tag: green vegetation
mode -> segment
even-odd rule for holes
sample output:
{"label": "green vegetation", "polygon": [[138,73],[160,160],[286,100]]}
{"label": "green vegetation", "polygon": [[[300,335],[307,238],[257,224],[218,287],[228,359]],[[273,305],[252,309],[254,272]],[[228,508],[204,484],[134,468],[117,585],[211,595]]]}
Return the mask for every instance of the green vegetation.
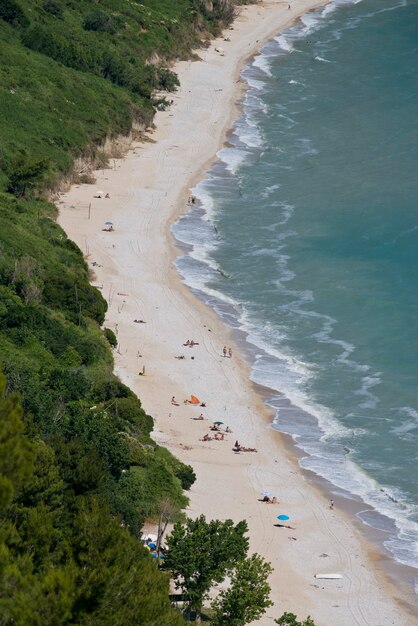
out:
{"label": "green vegetation", "polygon": [[245,558],[248,548],[248,540],[244,535],[247,531],[247,525],[245,521],[239,522],[235,527],[231,519],[224,522],[217,520],[207,521],[203,515],[195,520],[188,518],[185,524],[179,522],[174,525],[173,533],[166,539],[169,550],[165,563],[165,567],[170,570],[177,589],[181,589],[189,610],[196,612],[196,621],[200,618],[203,602],[214,583],[221,583],[239,561]]}
{"label": "green vegetation", "polygon": [[238,562],[231,576],[230,588],[221,591],[218,597],[212,605],[214,616],[211,621],[211,626],[243,626],[260,618],[265,612],[267,608],[273,604],[269,599],[270,589],[267,579],[273,569],[259,554],[254,554],[248,558]]}
{"label": "green vegetation", "polygon": [[93,0],[0,0],[0,135],[2,139],[0,157],[0,187],[20,194],[26,190],[9,179],[17,166],[20,170],[25,164],[30,172],[37,163],[43,165],[43,183],[52,186],[59,176],[70,171],[75,156],[93,156],[96,146],[109,137],[129,133],[134,122],[147,125],[151,122],[155,107],[165,106],[166,100],[153,95],[156,90],[176,90],[178,78],[167,66],[173,59],[189,57],[192,48],[200,46],[202,41],[232,19],[235,9],[228,0],[213,0],[213,10],[207,10],[210,4],[201,0],[145,0],[141,3],[124,0],[101,0],[100,5]]}
{"label": "green vegetation", "polygon": [[[157,623],[163,626],[179,626],[184,623],[181,615],[170,607],[168,596],[168,577],[160,572],[141,544],[123,527],[119,516],[111,516],[101,500],[85,491],[84,495],[77,495],[67,482],[61,466],[63,455],[38,437],[31,441],[25,433],[21,407],[15,394],[6,394],[4,376],[0,377],[0,624],[55,626],[67,624],[108,626],[134,624],[153,626]],[[87,460],[100,463],[100,457],[85,459],[85,475],[93,470],[87,468]],[[70,448],[69,454],[77,448]]]}

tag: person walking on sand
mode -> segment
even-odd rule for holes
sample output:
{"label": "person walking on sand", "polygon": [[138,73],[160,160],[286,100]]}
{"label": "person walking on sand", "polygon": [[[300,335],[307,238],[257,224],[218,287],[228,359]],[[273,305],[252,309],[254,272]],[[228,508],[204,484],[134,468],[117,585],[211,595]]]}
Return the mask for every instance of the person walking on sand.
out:
{"label": "person walking on sand", "polygon": [[331,498],[329,508],[332,510],[334,507],[334,502]]}
{"label": "person walking on sand", "polygon": [[232,350],[230,347],[228,350],[228,354],[229,358],[232,358]]}
{"label": "person walking on sand", "polygon": [[223,356],[226,357],[227,355],[227,349],[225,345],[223,348]]}

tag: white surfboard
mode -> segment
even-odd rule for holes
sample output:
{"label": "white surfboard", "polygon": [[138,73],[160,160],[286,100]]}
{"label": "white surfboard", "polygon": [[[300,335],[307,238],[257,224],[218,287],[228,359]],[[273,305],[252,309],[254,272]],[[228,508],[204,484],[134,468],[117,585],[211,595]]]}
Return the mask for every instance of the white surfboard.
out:
{"label": "white surfboard", "polygon": [[315,578],[318,579],[342,579],[342,575],[337,573],[317,573],[319,574],[315,574]]}

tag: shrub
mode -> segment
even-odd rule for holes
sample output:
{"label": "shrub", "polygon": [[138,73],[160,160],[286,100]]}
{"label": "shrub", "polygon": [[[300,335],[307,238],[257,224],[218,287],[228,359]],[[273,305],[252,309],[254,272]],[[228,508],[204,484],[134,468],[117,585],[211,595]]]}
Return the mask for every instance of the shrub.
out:
{"label": "shrub", "polygon": [[34,189],[41,184],[44,175],[48,167],[47,161],[43,158],[37,158],[20,156],[16,159],[9,170],[9,183],[7,191],[19,197],[26,196],[29,191]]}
{"label": "shrub", "polygon": [[54,0],[46,0],[43,4],[43,10],[48,13],[59,19],[63,19],[63,10],[61,5],[59,4]]}
{"label": "shrub", "polygon": [[190,465],[183,465],[183,463],[177,472],[176,471],[176,476],[180,479],[182,486],[183,490],[189,490],[194,483],[196,479],[196,475],[193,469]]}
{"label": "shrub", "polygon": [[176,91],[180,83],[177,75],[172,71],[167,68],[161,67],[156,70],[157,88],[163,90],[171,92]]}
{"label": "shrub", "polygon": [[104,334],[106,338],[110,345],[114,348],[116,347],[118,343],[117,338],[115,334],[111,329],[107,328],[104,329]]}
{"label": "shrub", "polygon": [[120,397],[116,398],[114,403],[108,409],[112,414],[120,423],[120,428],[128,429],[130,431],[143,436],[149,435],[153,428],[153,420],[151,416],[147,415],[143,408],[142,408],[140,400],[133,394],[128,397]]}
{"label": "shrub", "polygon": [[26,27],[29,25],[29,20],[26,16],[18,3],[13,0],[0,0],[0,18],[7,22],[13,26],[17,26]]}
{"label": "shrub", "polygon": [[111,17],[104,12],[100,10],[95,10],[87,15],[83,23],[83,28],[88,31],[104,32],[112,35],[116,33],[116,29],[113,25]]}

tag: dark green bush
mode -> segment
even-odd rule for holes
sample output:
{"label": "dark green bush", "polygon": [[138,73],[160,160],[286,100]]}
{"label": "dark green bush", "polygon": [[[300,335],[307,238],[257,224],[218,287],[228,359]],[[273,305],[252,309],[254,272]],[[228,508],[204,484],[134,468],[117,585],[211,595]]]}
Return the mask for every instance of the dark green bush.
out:
{"label": "dark green bush", "polygon": [[20,156],[12,164],[9,170],[9,184],[6,190],[18,197],[26,196],[29,192],[34,190],[41,185],[43,177],[48,168],[48,162],[43,158],[37,158]]}
{"label": "dark green bush", "polygon": [[[64,311],[73,322],[80,325],[83,317],[90,317],[102,325],[107,309],[107,303],[104,299],[99,290],[89,285],[84,277],[68,273],[57,273],[53,275],[47,275],[45,281],[43,295],[43,302],[49,306]],[[58,269],[59,268],[54,268],[54,272]]]}
{"label": "dark green bush", "polygon": [[95,10],[88,14],[85,18],[83,24],[83,28],[88,31],[104,32],[112,35],[116,33],[116,30],[113,24],[110,16],[104,12],[100,10]]}
{"label": "dark green bush", "polygon": [[176,476],[180,479],[182,486],[183,490],[189,490],[196,480],[196,475],[192,467],[193,466],[181,464],[183,465],[180,468],[176,473]]}
{"label": "dark green bush", "polygon": [[143,408],[142,408],[140,400],[133,394],[128,397],[116,398],[108,410],[120,424],[121,428],[127,429],[137,435],[142,436],[148,436],[153,428],[153,420],[151,416],[147,415]]}
{"label": "dark green bush", "polygon": [[104,329],[104,334],[106,338],[110,345],[115,349],[118,343],[117,338],[115,334],[111,329],[107,328]]}
{"label": "dark green bush", "polygon": [[[65,438],[68,440],[79,439],[83,444],[86,450],[94,451],[100,458],[105,470],[114,476],[119,477],[122,471],[126,466],[128,462],[129,451],[126,439],[119,433],[116,425],[112,417],[102,410],[98,409],[83,408],[79,405],[74,415],[65,419],[61,429]],[[74,404],[72,408],[76,408]]]}
{"label": "dark green bush", "polygon": [[177,90],[177,88],[180,84],[178,77],[175,73],[168,69],[163,67],[159,67],[156,71],[157,88],[166,91],[172,92]]}
{"label": "dark green bush", "polygon": [[62,7],[59,3],[54,0],[47,0],[43,3],[42,7],[44,11],[50,14],[59,19],[63,19],[63,9]]}
{"label": "dark green bush", "polygon": [[29,20],[18,3],[14,0],[0,0],[0,18],[7,22],[13,26],[17,26],[26,27],[29,25]]}

